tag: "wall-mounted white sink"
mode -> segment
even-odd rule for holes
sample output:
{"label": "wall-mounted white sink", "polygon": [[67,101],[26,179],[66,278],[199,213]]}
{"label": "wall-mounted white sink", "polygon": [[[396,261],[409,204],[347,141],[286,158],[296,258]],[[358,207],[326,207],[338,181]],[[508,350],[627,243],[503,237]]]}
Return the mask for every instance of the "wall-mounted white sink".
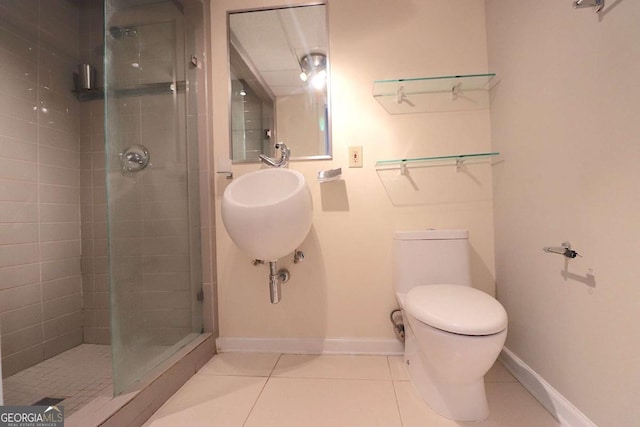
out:
{"label": "wall-mounted white sink", "polygon": [[222,203],[222,218],[226,229],[234,243],[250,257],[266,261],[274,261],[294,251],[305,239],[311,227],[312,219],[312,201],[310,191],[302,174],[294,170],[278,168],[271,168],[248,173],[234,180],[224,191]]}

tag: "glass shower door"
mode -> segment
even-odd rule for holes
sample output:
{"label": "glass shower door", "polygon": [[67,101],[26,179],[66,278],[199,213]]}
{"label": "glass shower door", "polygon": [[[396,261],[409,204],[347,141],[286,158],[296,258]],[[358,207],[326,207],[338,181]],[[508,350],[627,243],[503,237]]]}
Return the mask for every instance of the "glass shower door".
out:
{"label": "glass shower door", "polygon": [[200,228],[198,197],[198,150],[195,132],[189,132],[197,103],[188,96],[189,66],[186,57],[186,42],[184,19],[178,3],[171,1],[134,6],[136,2],[107,1],[105,7],[105,99],[108,224],[111,306],[111,326],[114,391],[116,395],[132,389],[149,372],[202,332]]}

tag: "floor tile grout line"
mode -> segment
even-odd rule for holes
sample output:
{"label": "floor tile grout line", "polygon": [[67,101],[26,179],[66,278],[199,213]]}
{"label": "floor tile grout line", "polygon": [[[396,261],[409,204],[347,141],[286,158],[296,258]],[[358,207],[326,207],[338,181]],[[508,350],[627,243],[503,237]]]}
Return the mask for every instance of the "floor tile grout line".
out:
{"label": "floor tile grout line", "polygon": [[[254,409],[261,397],[269,381],[274,370],[283,354],[279,353],[278,357],[268,376],[267,375],[266,380],[263,385],[259,393],[248,412],[242,424],[242,427],[244,427],[246,424]],[[263,378],[265,377],[261,377],[259,378]]]}
{"label": "floor tile grout line", "polygon": [[394,380],[393,375],[392,369],[391,368],[391,364],[389,356],[385,356],[387,368],[388,369],[389,379],[393,381]]}
{"label": "floor tile grout line", "polygon": [[400,421],[400,426],[403,427],[404,423],[402,418],[402,414],[400,409],[400,405],[397,392],[395,379],[393,378],[393,374],[391,368],[391,363],[390,358],[388,355],[386,358],[390,376],[391,378],[391,384],[393,389],[398,417]]}
{"label": "floor tile grout line", "polygon": [[271,376],[268,378],[279,379],[303,379],[310,380],[308,379],[325,380],[340,380],[353,381],[372,382],[376,382],[395,381],[390,378],[353,378],[342,376],[325,377],[317,376],[286,376],[278,375],[276,376]]}
{"label": "floor tile grout line", "polygon": [[277,366],[284,354],[285,353],[280,353],[279,352],[278,357],[270,372],[269,373],[268,378],[271,378]]}
{"label": "floor tile grout line", "polygon": [[402,415],[402,411],[400,409],[400,405],[397,391],[396,386],[396,382],[398,381],[392,380],[391,382],[394,393],[396,405],[396,410],[397,408],[398,415],[400,422],[401,427],[403,427],[404,423]]}

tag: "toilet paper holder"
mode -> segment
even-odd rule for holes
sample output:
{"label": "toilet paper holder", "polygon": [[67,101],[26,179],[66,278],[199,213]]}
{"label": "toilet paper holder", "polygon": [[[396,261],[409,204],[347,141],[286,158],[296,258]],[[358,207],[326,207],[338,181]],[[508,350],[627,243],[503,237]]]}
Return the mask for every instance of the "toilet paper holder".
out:
{"label": "toilet paper holder", "polygon": [[571,249],[571,244],[568,242],[563,242],[560,247],[543,247],[543,251],[549,253],[554,253],[558,254],[563,255],[568,258],[575,258],[578,256],[582,256],[576,251]]}

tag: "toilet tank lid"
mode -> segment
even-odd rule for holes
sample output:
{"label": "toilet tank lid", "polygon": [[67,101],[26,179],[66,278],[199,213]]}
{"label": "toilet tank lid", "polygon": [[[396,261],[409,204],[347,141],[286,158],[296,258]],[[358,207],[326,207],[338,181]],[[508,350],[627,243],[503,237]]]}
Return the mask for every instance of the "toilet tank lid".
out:
{"label": "toilet tank lid", "polygon": [[468,239],[468,230],[464,229],[427,229],[423,230],[399,231],[394,232],[394,240],[445,240],[464,239]]}
{"label": "toilet tank lid", "polygon": [[479,290],[465,286],[446,284],[438,284],[436,285],[426,285],[414,287],[407,293],[404,303],[407,312],[418,320],[428,325],[441,330],[458,334],[478,336],[499,333],[507,327],[507,313],[501,304],[491,296]]}

